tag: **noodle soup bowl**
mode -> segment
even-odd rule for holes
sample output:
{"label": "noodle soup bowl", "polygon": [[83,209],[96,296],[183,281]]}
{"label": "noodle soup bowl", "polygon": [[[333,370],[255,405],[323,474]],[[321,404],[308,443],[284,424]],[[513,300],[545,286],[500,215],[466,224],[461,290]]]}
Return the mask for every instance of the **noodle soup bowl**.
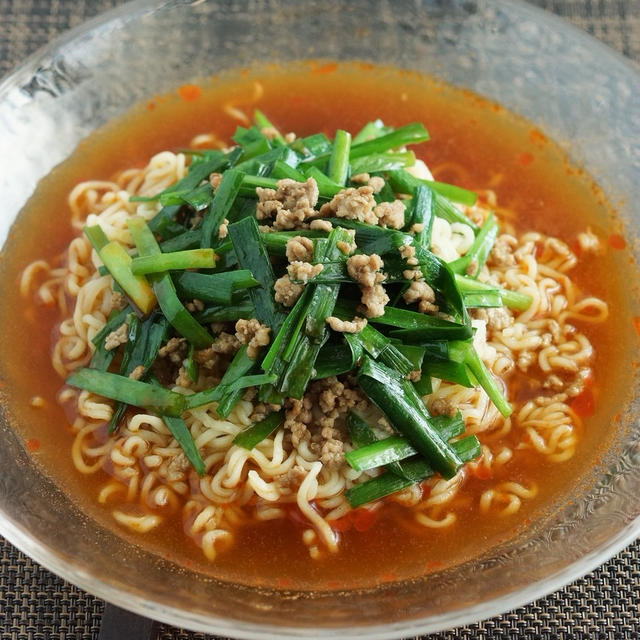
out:
{"label": "noodle soup bowl", "polygon": [[[639,221],[632,204],[640,200],[640,81],[636,68],[596,41],[531,6],[509,1],[475,0],[468,2],[375,2],[293,1],[221,2],[130,2],[74,30],[29,58],[0,84],[0,190],[4,207],[0,219],[0,243],[12,241],[12,224],[40,180],[69,155],[84,138],[137,103],[212,74],[261,64],[314,58],[368,61],[426,73],[453,85],[468,88],[525,117],[566,148],[573,161],[595,177],[607,198],[616,205],[618,220],[631,252],[636,253]],[[547,594],[598,566],[636,538],[640,529],[640,433],[637,423],[638,380],[630,365],[637,356],[637,346],[629,343],[626,353],[628,399],[620,406],[600,456],[556,503],[547,506],[526,530],[468,561],[409,581],[390,581],[370,589],[299,591],[268,585],[258,588],[216,579],[207,573],[190,569],[174,555],[161,557],[100,524],[30,451],[12,409],[12,396],[7,393],[0,410],[0,534],[44,566],[90,592],[137,613],[183,627],[240,638],[360,636],[390,638],[440,630],[497,614]],[[618,261],[618,269],[636,277],[625,256]],[[6,378],[12,362],[0,360],[0,378]],[[633,300],[629,316],[640,315]],[[20,331],[18,324],[2,330]]]}

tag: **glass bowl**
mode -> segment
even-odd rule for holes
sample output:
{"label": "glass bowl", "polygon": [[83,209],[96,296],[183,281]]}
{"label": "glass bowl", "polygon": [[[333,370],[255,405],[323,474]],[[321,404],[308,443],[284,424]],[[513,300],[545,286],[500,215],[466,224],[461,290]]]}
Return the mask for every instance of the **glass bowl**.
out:
{"label": "glass bowl", "polygon": [[[569,149],[572,159],[595,176],[609,198],[619,204],[620,218],[637,258],[639,219],[632,206],[640,200],[640,79],[634,67],[609,49],[565,23],[527,5],[505,0],[393,0],[380,1],[290,0],[140,1],[122,6],[74,30],[28,59],[0,84],[0,188],[3,206],[0,216],[0,244],[4,243],[14,220],[40,178],[71,153],[84,137],[140,100],[220,70],[250,66],[252,62],[314,58],[367,60],[430,73],[452,84],[467,87],[528,118]],[[634,539],[640,530],[640,431],[637,424],[638,379],[629,374],[630,401],[622,410],[611,448],[592,472],[592,479],[525,533],[476,559],[419,580],[389,584],[369,591],[302,593],[225,584],[180,567],[125,541],[83,514],[30,457],[12,425],[6,401],[0,408],[0,534],[47,568],[96,595],[135,612],[182,627],[241,638],[360,636],[386,638],[414,635],[464,624],[511,609],[552,591],[596,567]],[[0,375],[11,363],[0,362]]]}

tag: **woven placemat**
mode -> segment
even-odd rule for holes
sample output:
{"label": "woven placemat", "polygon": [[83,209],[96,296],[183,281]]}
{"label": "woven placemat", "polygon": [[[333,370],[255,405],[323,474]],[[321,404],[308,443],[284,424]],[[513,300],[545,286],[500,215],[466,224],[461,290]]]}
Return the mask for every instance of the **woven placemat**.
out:
{"label": "woven placemat", "polygon": [[[529,605],[483,622],[430,636],[432,640],[513,638],[521,640],[568,638],[640,638],[640,541],[633,544],[594,572],[553,594]],[[0,538],[0,640],[52,640],[56,639],[97,640],[104,606],[103,602],[48,572]],[[29,54],[62,32],[107,9],[122,3],[114,0],[0,0],[0,77],[6,73]],[[635,61],[640,63],[640,0],[532,0],[532,3],[562,16]],[[214,637],[185,631],[165,625],[158,625],[157,640],[210,640]]]}

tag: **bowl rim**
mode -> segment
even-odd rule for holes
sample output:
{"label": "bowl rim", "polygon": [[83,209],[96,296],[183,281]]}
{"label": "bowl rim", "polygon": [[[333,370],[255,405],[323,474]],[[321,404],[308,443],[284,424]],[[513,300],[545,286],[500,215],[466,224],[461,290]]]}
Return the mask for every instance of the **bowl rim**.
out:
{"label": "bowl rim", "polygon": [[[0,536],[48,570],[93,595],[134,613],[176,626],[180,625],[192,630],[254,640],[269,638],[311,638],[335,636],[350,637],[366,637],[372,640],[385,640],[407,635],[425,634],[459,627],[491,618],[550,594],[591,572],[640,537],[640,514],[595,549],[549,576],[509,593],[463,609],[425,618],[412,618],[392,623],[357,627],[332,627],[310,628],[252,623],[229,618],[211,617],[194,613],[122,590],[37,540],[26,530],[0,510]],[[120,18],[130,18],[147,12],[185,3],[178,0],[131,0],[95,16],[66,31],[39,48],[0,78],[0,102],[23,75],[31,75],[48,59],[53,59],[60,49],[92,31],[97,31]],[[582,43],[626,70],[640,82],[640,65],[561,17],[523,0],[478,0],[491,6],[511,6],[524,13],[540,24],[567,32],[568,37]]]}

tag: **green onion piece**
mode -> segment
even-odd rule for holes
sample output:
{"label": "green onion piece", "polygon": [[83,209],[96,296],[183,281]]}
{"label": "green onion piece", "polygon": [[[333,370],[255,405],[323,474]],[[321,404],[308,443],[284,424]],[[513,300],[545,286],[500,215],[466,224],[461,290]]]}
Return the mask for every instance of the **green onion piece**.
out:
{"label": "green onion piece", "polygon": [[90,241],[95,250],[99,253],[109,242],[108,238],[102,229],[98,224],[93,226],[85,226],[83,230],[85,234]]}
{"label": "green onion piece", "polygon": [[147,279],[143,276],[133,274],[131,268],[132,260],[124,248],[115,240],[105,245],[99,252],[99,256],[111,275],[128,297],[143,314],[149,314],[156,304],[156,296]]}
{"label": "green onion piece", "polygon": [[200,477],[206,473],[205,464],[198,449],[188,426],[182,418],[163,415],[162,419],[169,430],[182,449],[185,455]]}
{"label": "green onion piece", "polygon": [[232,293],[260,285],[253,277],[250,271],[242,269],[232,271],[210,274],[187,272],[174,276],[175,286],[183,299],[196,299],[206,302],[230,305],[232,301]]}
{"label": "green onion piece", "polygon": [[329,161],[328,174],[329,179],[339,185],[344,186],[346,182],[349,172],[349,156],[351,145],[351,134],[344,130],[338,129],[335,134],[331,156]]}
{"label": "green onion piece", "polygon": [[[235,355],[225,372],[220,382],[220,386],[227,386],[236,380],[247,375],[256,369],[256,364],[254,359],[250,358],[247,354],[247,346],[243,345]],[[222,417],[226,418],[231,412],[244,393],[244,389],[243,390],[228,391],[221,396],[216,411]]]}
{"label": "green onion piece", "polygon": [[[475,241],[465,255],[460,258],[449,263],[450,269],[457,274],[467,274],[476,277],[480,270],[484,265],[496,240],[499,230],[499,226],[494,214],[490,213],[487,219],[476,236]],[[472,272],[468,271],[472,267]]]}
{"label": "green onion piece", "polygon": [[89,364],[89,368],[105,371],[109,368],[117,349],[107,350],[104,345],[106,337],[121,326],[132,311],[132,307],[128,306],[120,312],[112,312],[107,322],[99,332],[92,339],[95,349]]}
{"label": "green onion piece", "polygon": [[493,291],[479,292],[463,293],[463,299],[464,303],[467,308],[496,308],[504,306],[503,300],[498,289]]}
{"label": "green onion piece", "polygon": [[277,129],[262,111],[255,109],[254,112],[254,120],[257,126],[261,129],[268,129],[275,132],[273,138],[273,142],[283,145],[287,145],[285,139]]}
{"label": "green onion piece", "polygon": [[218,171],[228,164],[228,158],[222,151],[209,151],[207,156],[194,162],[190,165],[188,173],[185,177],[156,195],[151,197],[146,197],[132,196],[129,200],[133,202],[146,201],[155,201],[175,192],[186,193],[192,191],[204,180],[208,178],[210,174]]}
{"label": "green onion piece", "polygon": [[[200,243],[202,232],[200,228],[195,229],[183,230],[180,234],[163,241],[159,244],[163,253],[171,253],[176,251],[180,251],[188,249],[194,249],[200,247]],[[149,228],[157,234],[152,225],[153,221],[156,220],[157,216],[148,223]]]}
{"label": "green onion piece", "polygon": [[256,316],[261,323],[271,328],[273,335],[278,331],[285,318],[280,306],[275,300],[274,295],[275,278],[271,264],[255,218],[245,218],[229,226],[229,233],[238,262],[241,268],[249,270],[261,286],[249,289],[249,295],[256,311]]}
{"label": "green onion piece", "polygon": [[[201,349],[212,343],[213,339],[209,333],[187,310],[182,304],[177,295],[171,276],[165,272],[150,274],[150,279],[161,310],[167,319],[176,330],[197,348]],[[128,220],[128,226],[141,256],[156,255],[161,255],[160,249],[151,231],[142,218],[138,217],[133,217]]]}
{"label": "green onion piece", "polygon": [[[425,127],[420,123],[412,123],[392,131],[376,138],[354,144],[351,145],[350,158],[351,161],[362,157],[385,152],[412,144],[423,142],[429,140],[429,135]],[[315,166],[321,166],[330,160],[330,152],[326,152],[309,159],[305,159],[303,162],[312,164]]]}
{"label": "green onion piece", "polygon": [[207,307],[197,315],[197,320],[201,323],[235,322],[239,319],[249,319],[256,316],[255,310],[252,302],[248,299],[244,299],[239,302],[235,303],[231,306],[226,304],[215,305]]}
{"label": "green onion piece", "polygon": [[370,173],[370,174],[383,172],[391,170],[395,170],[414,165],[416,160],[415,155],[412,151],[405,151],[401,152],[387,152],[379,154],[374,154],[355,159],[351,163],[351,175],[357,175],[363,173]]}
{"label": "green onion piece", "polygon": [[248,450],[252,450],[254,448],[278,429],[285,419],[284,409],[270,414],[260,422],[256,423],[235,436],[233,443]]}
{"label": "green onion piece", "polygon": [[272,178],[281,179],[292,179],[298,182],[305,182],[306,178],[301,172],[280,160],[276,160],[271,175]]}
{"label": "green onion piece", "polygon": [[[451,478],[456,474],[462,463],[460,459],[434,428],[427,418],[426,408],[419,409],[412,398],[418,394],[408,381],[398,377],[396,373],[365,356],[357,377],[359,385],[364,392],[381,410],[395,428],[408,438],[411,443],[445,478]],[[418,402],[422,402],[418,396]]]}
{"label": "green onion piece", "polygon": [[224,220],[228,215],[231,208],[234,203],[243,183],[244,176],[243,172],[232,169],[225,172],[202,223],[201,248],[212,247],[217,243],[219,229]]}
{"label": "green onion piece", "polygon": [[252,386],[259,386],[265,384],[269,384],[275,382],[275,376],[268,374],[256,374],[241,377],[227,385],[219,385],[216,387],[195,393],[185,397],[185,409],[191,409],[219,401],[225,394],[245,389]]}
{"label": "green onion piece", "polygon": [[423,374],[429,376],[458,384],[470,388],[476,386],[476,380],[471,376],[466,364],[452,361],[439,361],[435,360],[424,363]]}
{"label": "green onion piece", "polygon": [[349,342],[338,344],[326,344],[320,349],[315,365],[315,372],[312,379],[317,380],[346,373],[355,368],[358,358],[354,358],[354,351],[351,347]]}
{"label": "green onion piece", "polygon": [[[370,502],[377,500],[401,490],[419,481],[425,480],[434,474],[434,470],[422,459],[414,458],[402,464],[411,476],[420,479],[415,481],[398,476],[394,473],[388,472],[365,482],[354,486],[347,490],[346,496],[353,509]],[[467,462],[476,458],[481,454],[481,447],[477,437],[473,435],[452,444],[452,448],[463,462]]]}
{"label": "green onion piece", "polygon": [[516,310],[523,311],[528,309],[532,303],[532,298],[525,294],[478,281],[472,278],[456,274],[455,278],[456,284],[463,294],[476,293],[491,293],[498,292],[505,306]]}
{"label": "green onion piece", "polygon": [[[443,198],[469,206],[473,206],[477,200],[477,194],[473,192],[454,185],[420,178],[414,176],[410,173],[402,170],[390,170],[388,177],[392,186],[397,193],[403,193],[412,194],[415,189],[420,186],[427,186],[439,196]],[[465,216],[465,222],[468,222]]]}
{"label": "green onion piece", "polygon": [[190,249],[192,250],[179,251],[171,253],[164,253],[134,258],[131,264],[131,269],[134,275],[143,275],[172,270],[200,269],[210,269],[215,267],[216,256],[213,249]]}
{"label": "green onion piece", "polygon": [[344,188],[344,186],[333,181],[315,166],[311,166],[305,171],[307,178],[313,178],[316,182],[318,187],[320,198],[330,199],[333,198],[336,194]]}
{"label": "green onion piece", "polygon": [[402,460],[418,453],[409,442],[407,439],[399,436],[392,436],[377,441],[364,447],[345,453],[345,458],[350,466],[357,471],[363,471],[379,467],[394,462]]}
{"label": "green onion piece", "polygon": [[504,395],[501,388],[494,377],[488,370],[473,346],[472,342],[455,342],[449,343],[450,354],[455,349],[460,349],[462,353],[465,363],[494,404],[498,410],[505,418],[510,416],[513,411],[513,409]]}
{"label": "green onion piece", "polygon": [[430,249],[433,223],[435,212],[435,199],[431,190],[422,185],[415,188],[412,204],[412,217],[411,222],[413,225],[417,224],[422,226],[421,230],[416,232],[414,238],[414,242],[426,249]]}
{"label": "green onion piece", "polygon": [[185,396],[160,387],[112,373],[84,368],[76,370],[65,382],[68,384],[117,401],[151,410],[164,415],[179,416],[185,410]]}
{"label": "green onion piece", "polygon": [[382,120],[379,119],[369,122],[353,137],[353,144],[361,143],[384,135],[393,131],[393,127],[385,126]]}

